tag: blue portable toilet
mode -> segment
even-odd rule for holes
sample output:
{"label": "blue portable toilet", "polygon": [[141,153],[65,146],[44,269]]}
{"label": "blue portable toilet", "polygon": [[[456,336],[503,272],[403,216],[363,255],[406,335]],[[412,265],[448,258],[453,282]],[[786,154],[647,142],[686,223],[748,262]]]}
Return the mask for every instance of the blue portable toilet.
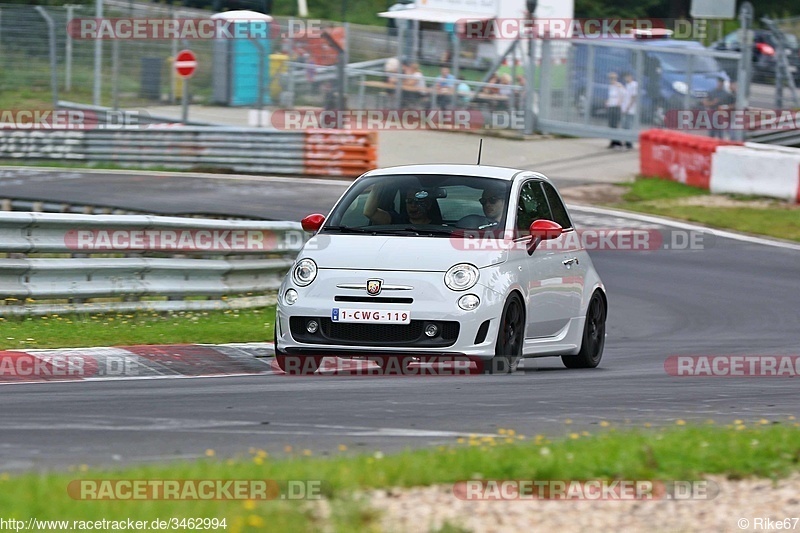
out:
{"label": "blue portable toilet", "polygon": [[263,61],[263,83],[261,89],[263,96],[262,104],[267,105],[271,103],[270,90],[270,71],[269,58],[271,49],[270,32],[272,17],[255,11],[240,10],[214,14],[211,18],[218,21],[230,21],[227,32],[218,29],[213,51],[213,99],[215,103],[233,106],[256,106],[259,102],[259,63]]}

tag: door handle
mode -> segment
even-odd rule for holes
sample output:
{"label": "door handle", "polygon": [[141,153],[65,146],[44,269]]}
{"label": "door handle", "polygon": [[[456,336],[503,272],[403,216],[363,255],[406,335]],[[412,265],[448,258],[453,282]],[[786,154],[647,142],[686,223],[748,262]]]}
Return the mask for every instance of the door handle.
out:
{"label": "door handle", "polygon": [[568,267],[568,268],[572,266],[574,264],[579,264],[579,261],[577,257],[575,257],[562,261],[562,264]]}

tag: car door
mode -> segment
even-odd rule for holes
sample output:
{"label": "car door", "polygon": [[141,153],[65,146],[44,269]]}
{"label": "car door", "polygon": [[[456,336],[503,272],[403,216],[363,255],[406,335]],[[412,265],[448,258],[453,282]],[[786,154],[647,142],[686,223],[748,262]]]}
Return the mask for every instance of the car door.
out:
{"label": "car door", "polygon": [[564,312],[568,319],[582,316],[584,287],[590,261],[582,241],[569,216],[567,209],[554,186],[547,182],[542,182],[542,186],[549,205],[553,220],[561,226],[564,232],[554,243],[557,249],[561,252],[562,284]]}
{"label": "car door", "polygon": [[[563,254],[552,242],[541,245],[530,256],[523,245],[515,247],[515,252],[525,257],[521,262],[528,298],[526,305],[526,338],[538,338],[556,336],[568,323],[570,316],[570,296],[565,292]],[[529,228],[532,221],[540,219],[553,220],[549,205],[540,179],[531,179],[521,185],[518,198],[515,228],[518,234],[518,242],[523,243],[529,239]]]}

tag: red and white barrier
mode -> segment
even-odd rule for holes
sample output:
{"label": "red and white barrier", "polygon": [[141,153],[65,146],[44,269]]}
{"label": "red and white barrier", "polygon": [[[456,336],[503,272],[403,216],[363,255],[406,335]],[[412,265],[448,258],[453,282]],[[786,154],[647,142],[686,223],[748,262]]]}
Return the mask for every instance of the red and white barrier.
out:
{"label": "red and white barrier", "polygon": [[643,176],[667,179],[710,190],[715,193],[732,193],[772,197],[800,203],[800,149],[752,143],[739,143],[667,130],[648,130],[640,133],[640,171]]}
{"label": "red and white barrier", "polygon": [[800,149],[780,147],[747,142],[744,146],[733,146],[719,147],[712,157],[710,191],[716,193],[732,193],[773,197],[800,203]]}

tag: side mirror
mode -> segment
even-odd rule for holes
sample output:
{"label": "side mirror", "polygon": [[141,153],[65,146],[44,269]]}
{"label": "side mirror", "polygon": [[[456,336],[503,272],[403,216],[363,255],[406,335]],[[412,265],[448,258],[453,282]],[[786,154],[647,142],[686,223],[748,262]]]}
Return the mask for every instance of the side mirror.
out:
{"label": "side mirror", "polygon": [[539,219],[532,222],[529,228],[531,237],[528,246],[528,254],[532,255],[535,250],[543,240],[549,240],[557,238],[562,235],[564,228],[554,221]]}
{"label": "side mirror", "polygon": [[321,214],[311,214],[302,219],[301,224],[304,231],[312,233],[318,231],[321,227],[325,221],[325,216]]}

